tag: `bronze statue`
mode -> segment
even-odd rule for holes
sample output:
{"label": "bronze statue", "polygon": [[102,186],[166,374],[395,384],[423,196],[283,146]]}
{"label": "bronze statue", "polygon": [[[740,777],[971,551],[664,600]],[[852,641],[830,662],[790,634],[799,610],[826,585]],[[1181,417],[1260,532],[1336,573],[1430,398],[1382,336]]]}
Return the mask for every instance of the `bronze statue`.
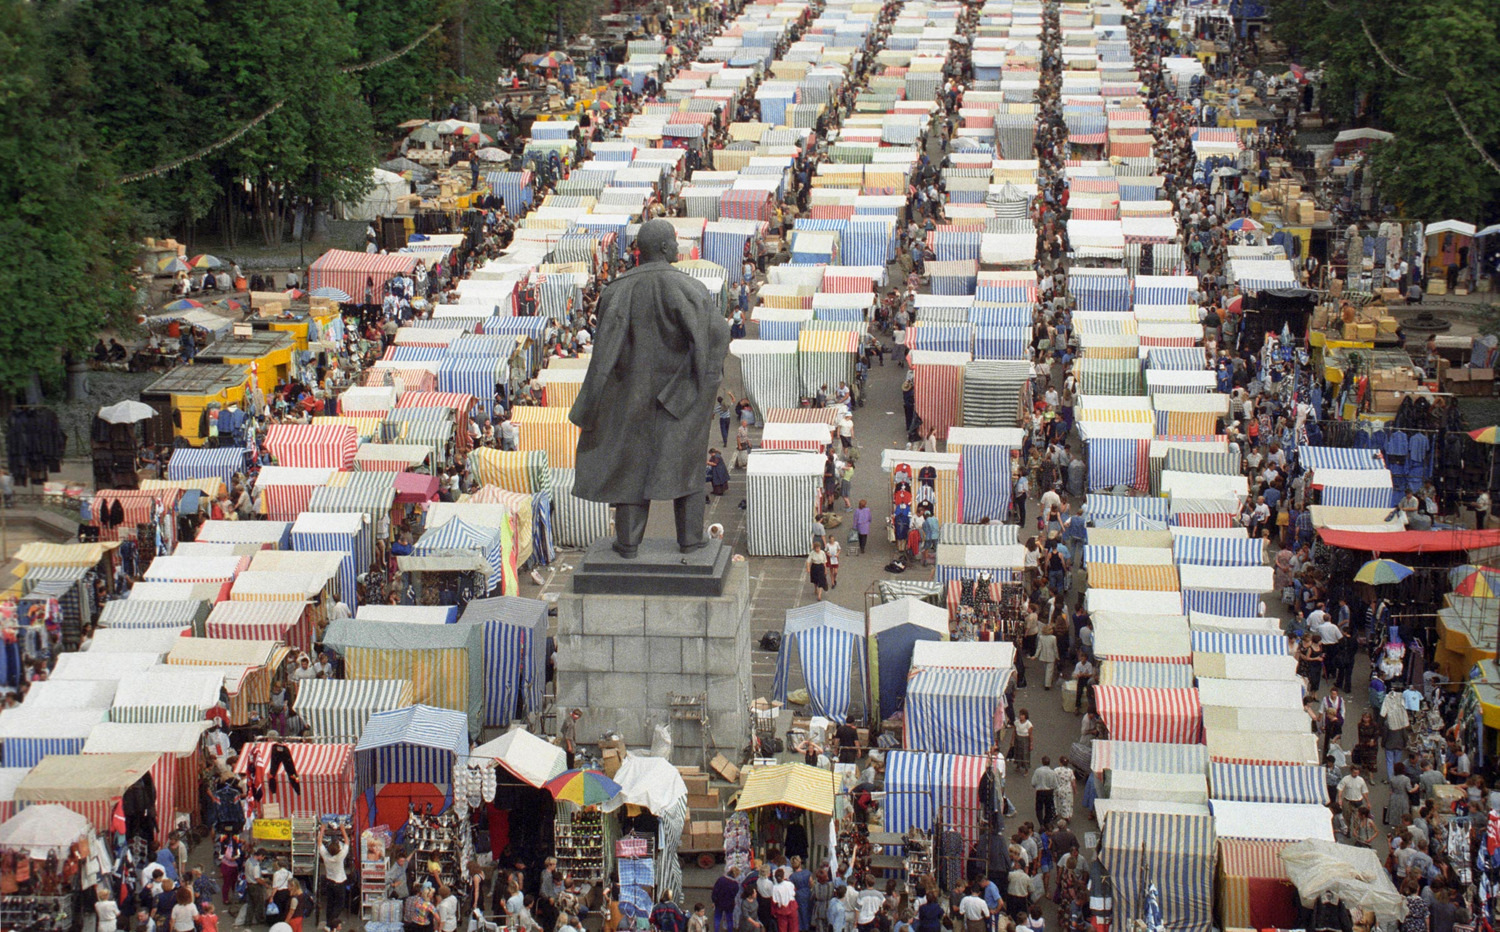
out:
{"label": "bronze statue", "polygon": [[602,291],[598,306],[598,325],[591,362],[569,419],[581,429],[577,451],[575,496],[615,506],[616,536],[613,549],[626,559],[635,557],[646,527],[651,500],[673,500],[679,549],[685,553],[705,546],[704,501],[705,438],[729,340],[728,322],[713,306],[705,285],[671,265],[678,255],[675,228],[659,218],[643,224],[637,236],[641,264],[619,276]]}

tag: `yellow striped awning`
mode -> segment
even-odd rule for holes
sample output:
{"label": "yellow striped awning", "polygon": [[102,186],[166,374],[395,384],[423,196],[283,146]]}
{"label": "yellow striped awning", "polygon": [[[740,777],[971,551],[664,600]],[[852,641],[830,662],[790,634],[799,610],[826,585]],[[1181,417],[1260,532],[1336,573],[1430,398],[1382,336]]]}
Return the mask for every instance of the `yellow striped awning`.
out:
{"label": "yellow striped awning", "polygon": [[1088,566],[1088,585],[1093,588],[1122,590],[1175,592],[1181,589],[1176,568],[1172,565],[1120,564],[1098,563],[1090,562]]}
{"label": "yellow striped awning", "polygon": [[[52,566],[91,567],[98,563],[105,554],[119,546],[119,542],[108,542],[65,544],[30,542],[25,544],[13,555],[15,559],[28,566]],[[16,575],[25,575],[19,571]]]}
{"label": "yellow striped awning", "polygon": [[834,331],[803,330],[799,333],[798,344],[798,352],[832,352],[853,353],[858,347],[859,335],[851,331]]}
{"label": "yellow striped awning", "polygon": [[837,780],[834,773],[799,763],[788,763],[779,765],[751,768],[745,772],[745,780],[736,808],[740,811],[775,805],[785,805],[829,816],[833,814]]}
{"label": "yellow striped awning", "polygon": [[1217,434],[1217,424],[1219,415],[1211,412],[1175,412],[1167,412],[1166,434],[1172,436],[1209,436]]}
{"label": "yellow striped awning", "polygon": [[410,680],[412,684],[412,700],[416,704],[467,712],[470,667],[467,649],[432,649],[414,650],[349,646],[345,648],[347,678],[351,680]]}
{"label": "yellow striped awning", "polygon": [[384,422],[384,417],[371,417],[339,415],[313,417],[312,422],[318,425],[343,426],[353,427],[358,437],[362,440],[369,440],[380,435]]}
{"label": "yellow striped awning", "polygon": [[140,481],[139,488],[143,491],[168,491],[172,490],[183,491],[194,490],[209,496],[215,496],[226,487],[223,481],[220,477],[204,477],[191,479],[146,479]]}
{"label": "yellow striped awning", "polygon": [[1085,345],[1080,348],[1082,358],[1099,359],[1129,359],[1138,357],[1138,348],[1134,346],[1111,346]]}
{"label": "yellow striped awning", "polygon": [[1081,421],[1115,423],[1131,423],[1150,424],[1154,423],[1151,410],[1144,408],[1104,408],[1091,406],[1077,409],[1077,419]]}
{"label": "yellow striped awning", "polygon": [[549,465],[554,468],[573,468],[576,460],[576,450],[580,432],[579,428],[568,420],[568,409],[560,408],[518,406],[512,410],[512,418],[519,431],[519,446],[524,450],[544,450],[548,455]]}

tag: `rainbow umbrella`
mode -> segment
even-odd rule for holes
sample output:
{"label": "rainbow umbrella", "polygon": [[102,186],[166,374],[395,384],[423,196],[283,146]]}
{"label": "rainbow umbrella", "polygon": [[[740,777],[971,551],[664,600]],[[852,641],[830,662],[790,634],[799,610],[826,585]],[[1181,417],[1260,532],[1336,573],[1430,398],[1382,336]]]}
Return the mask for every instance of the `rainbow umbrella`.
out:
{"label": "rainbow umbrella", "polygon": [[620,786],[599,770],[571,770],[563,773],[543,784],[543,788],[550,792],[556,800],[571,802],[581,806],[600,805],[607,801],[620,792]]}
{"label": "rainbow umbrella", "polygon": [[1482,598],[1495,598],[1497,595],[1483,571],[1477,569],[1459,581],[1453,588],[1454,593],[1463,596]]}
{"label": "rainbow umbrella", "polygon": [[1485,568],[1475,564],[1463,564],[1451,568],[1448,575],[1449,583],[1451,588],[1455,588],[1472,574],[1480,572]]}
{"label": "rainbow umbrella", "polygon": [[1226,224],[1226,229],[1232,231],[1244,231],[1259,232],[1264,230],[1263,226],[1255,220],[1248,218],[1237,218]]}
{"label": "rainbow umbrella", "polygon": [[1478,442],[1490,444],[1495,444],[1500,441],[1500,427],[1494,426],[1490,426],[1474,430],[1469,432],[1469,436],[1474,440]]}
{"label": "rainbow umbrella", "polygon": [[243,311],[244,305],[239,301],[225,298],[214,302],[215,306],[235,311]]}
{"label": "rainbow umbrella", "polygon": [[165,305],[163,309],[169,311],[182,311],[194,309],[203,308],[204,306],[201,302],[186,298],[182,298]]}
{"label": "rainbow umbrella", "polygon": [[224,263],[218,258],[208,254],[200,254],[188,260],[191,267],[199,269],[206,268],[220,268]]}
{"label": "rainbow umbrella", "polygon": [[1366,583],[1372,585],[1383,585],[1399,583],[1412,575],[1413,569],[1393,560],[1383,559],[1376,559],[1367,562],[1358,570],[1354,577],[1355,581]]}
{"label": "rainbow umbrella", "polygon": [[166,274],[174,274],[179,271],[187,271],[190,267],[184,259],[174,255],[169,255],[159,258],[157,264],[158,272]]}

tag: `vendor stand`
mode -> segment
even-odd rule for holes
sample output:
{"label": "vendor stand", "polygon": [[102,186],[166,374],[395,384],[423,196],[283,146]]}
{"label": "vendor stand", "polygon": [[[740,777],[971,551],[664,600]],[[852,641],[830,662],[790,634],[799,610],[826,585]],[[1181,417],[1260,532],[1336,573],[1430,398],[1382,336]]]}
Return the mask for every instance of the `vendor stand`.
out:
{"label": "vendor stand", "polygon": [[766,861],[773,853],[802,854],[807,863],[823,863],[835,851],[834,822],[839,781],[835,774],[799,763],[788,763],[769,766],[752,767],[744,771],[744,782],[736,806],[736,811],[746,813],[751,821],[753,845],[760,861]]}
{"label": "vendor stand", "polygon": [[60,805],[34,805],[0,824],[0,888],[10,892],[0,897],[0,928],[46,932],[79,929],[83,923],[82,914],[92,911],[92,904],[85,895],[93,890],[92,882],[99,876],[94,851],[99,839],[87,818]]}

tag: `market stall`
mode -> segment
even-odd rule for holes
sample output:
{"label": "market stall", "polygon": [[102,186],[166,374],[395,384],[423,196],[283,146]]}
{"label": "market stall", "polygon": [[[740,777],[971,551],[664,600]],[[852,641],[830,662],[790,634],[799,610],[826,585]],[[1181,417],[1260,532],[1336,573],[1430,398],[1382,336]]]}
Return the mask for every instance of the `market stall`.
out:
{"label": "market stall", "polygon": [[834,773],[798,763],[748,767],[742,774],[743,781],[735,811],[747,813],[751,821],[755,848],[765,857],[776,851],[804,851],[810,863],[822,863],[833,851],[833,821],[838,791],[838,779]]}
{"label": "market stall", "polygon": [[[234,771],[265,790],[261,798],[246,801],[260,815],[268,803],[280,806],[281,818],[337,816],[352,816],[355,812],[355,776],[353,748],[347,743],[255,741],[241,747]],[[276,773],[289,761],[297,776],[295,784],[288,776],[293,770],[285,770],[277,780]]]}
{"label": "market stall", "polygon": [[468,728],[477,733],[482,728],[484,651],[483,630],[479,625],[434,625],[393,622],[365,622],[345,618],[330,624],[323,641],[344,656],[347,680],[410,680],[413,684],[413,700],[422,708],[455,711],[467,717]]}
{"label": "market stall", "polygon": [[121,804],[126,824],[126,836],[144,838],[151,844],[163,844],[174,825],[174,809],[176,764],[171,755],[146,752],[100,754],[50,755],[40,760],[17,786],[14,793],[15,801],[33,808],[42,803],[55,803],[84,816],[97,832],[106,833],[113,830],[117,803]]}
{"label": "market stall", "polygon": [[914,644],[919,641],[947,640],[949,634],[948,611],[916,598],[908,597],[872,606],[868,609],[869,663],[871,689],[878,702],[878,718],[882,720],[891,716],[904,706]]}
{"label": "market stall", "polygon": [[386,824],[394,830],[407,823],[409,805],[415,799],[429,799],[434,791],[440,799],[451,795],[454,765],[469,753],[468,722],[462,713],[421,705],[371,715],[354,751],[358,799],[357,814],[360,825]]}
{"label": "market stall", "polygon": [[781,649],[778,653],[773,688],[774,698],[786,703],[792,672],[793,645],[810,699],[812,714],[840,722],[847,721],[852,696],[859,695],[863,707],[865,694],[864,665],[854,662],[854,658],[864,656],[865,624],[859,614],[825,601],[792,609],[786,612]]}
{"label": "market stall", "polygon": [[518,718],[541,715],[546,684],[548,608],[544,601],[511,596],[470,600],[459,619],[459,625],[473,625],[482,629],[484,722],[485,727],[505,727]]}
{"label": "market stall", "polygon": [[0,900],[0,928],[29,930],[33,932],[61,932],[81,926],[85,919],[74,908],[89,901],[83,895],[85,877],[93,874],[90,863],[99,840],[96,828],[82,815],[58,804],[32,805],[0,822],[0,886],[8,891]]}
{"label": "market stall", "polygon": [[408,680],[346,679],[339,680],[312,679],[300,682],[293,700],[293,707],[312,735],[325,742],[355,743],[363,732],[367,721],[373,714],[407,707],[413,704],[413,683]]}
{"label": "market stall", "polygon": [[1179,932],[1207,932],[1213,925],[1213,882],[1216,863],[1214,823],[1210,816],[1154,812],[1116,811],[1109,814],[1102,827],[1100,859],[1115,880],[1113,920],[1122,923],[1148,920],[1147,887],[1156,886],[1161,916],[1157,923]]}

